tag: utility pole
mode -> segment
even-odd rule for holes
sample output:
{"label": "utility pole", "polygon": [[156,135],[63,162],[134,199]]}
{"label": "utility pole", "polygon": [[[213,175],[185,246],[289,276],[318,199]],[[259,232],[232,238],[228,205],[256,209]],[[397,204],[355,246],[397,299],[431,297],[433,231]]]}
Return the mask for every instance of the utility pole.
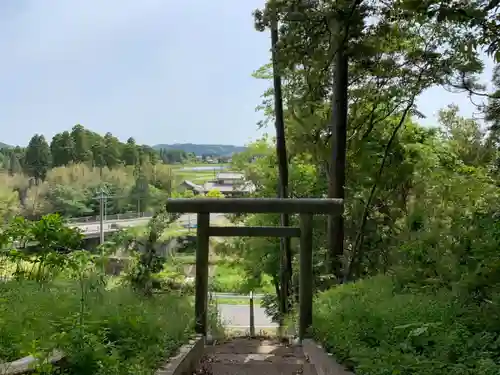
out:
{"label": "utility pole", "polygon": [[102,189],[101,189],[99,198],[100,208],[100,243],[101,245],[104,244],[104,199],[104,193]]}

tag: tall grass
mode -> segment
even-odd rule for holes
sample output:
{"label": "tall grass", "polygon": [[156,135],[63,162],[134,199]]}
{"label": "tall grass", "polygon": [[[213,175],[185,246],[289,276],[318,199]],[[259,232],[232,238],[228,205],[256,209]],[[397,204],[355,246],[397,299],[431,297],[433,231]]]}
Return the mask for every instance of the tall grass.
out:
{"label": "tall grass", "polygon": [[245,269],[235,261],[229,261],[219,260],[216,265],[214,274],[211,281],[211,288],[214,292],[229,293],[241,293],[245,294],[253,291],[256,293],[273,293],[274,291],[269,277],[265,277],[262,281],[249,277]]}
{"label": "tall grass", "polygon": [[[489,375],[500,374],[500,339],[498,319],[500,296],[491,303],[486,315],[484,306],[471,306],[466,304],[447,290],[441,290],[434,293],[411,292],[406,293],[396,290],[390,277],[376,277],[351,284],[340,286],[319,295],[314,304],[313,334],[316,339],[324,344],[327,349],[336,355],[337,359],[355,371],[357,375],[391,375],[395,374],[436,375],[458,374],[463,375]],[[481,328],[477,321],[493,323],[487,327],[485,323]]]}
{"label": "tall grass", "polygon": [[125,287],[118,287],[111,290],[106,290],[91,283],[84,292],[78,282],[56,282],[42,285],[34,282],[11,281],[0,284],[0,362],[14,360],[26,355],[50,351],[56,348],[67,354],[67,372],[75,374],[152,374],[161,362],[175,351],[190,336],[193,325],[193,310],[189,298],[171,294],[163,294],[148,298],[144,298]]}

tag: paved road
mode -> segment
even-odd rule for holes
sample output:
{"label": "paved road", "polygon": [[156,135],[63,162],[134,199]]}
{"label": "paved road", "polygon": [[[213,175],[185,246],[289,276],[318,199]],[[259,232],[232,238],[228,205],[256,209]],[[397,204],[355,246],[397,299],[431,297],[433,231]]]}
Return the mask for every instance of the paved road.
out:
{"label": "paved road", "polygon": [[[212,298],[217,299],[219,312],[223,325],[227,327],[242,328],[249,327],[249,321],[250,315],[249,304],[245,305],[233,305],[224,303],[224,299],[240,299],[248,301],[250,295],[246,295],[231,293],[212,293]],[[258,329],[262,329],[274,327],[278,327],[278,324],[272,322],[270,318],[265,313],[265,309],[259,306],[254,306],[255,328]],[[263,294],[254,294],[254,298],[259,299],[263,297]]]}
{"label": "paved road", "polygon": [[[151,218],[147,217],[147,218],[124,219],[118,220],[106,220],[104,223],[104,230],[109,231],[113,229],[111,225],[116,225],[120,227],[130,227],[143,225],[147,223]],[[84,234],[94,233],[100,231],[100,222],[91,222],[87,223],[76,223],[72,225],[81,229]],[[197,221],[197,214],[183,214],[176,222],[182,225],[196,225]],[[212,222],[219,222],[224,218],[224,214],[211,214],[210,218]]]}
{"label": "paved road", "polygon": [[[222,324],[227,327],[244,328],[249,326],[249,320],[250,314],[249,309],[249,305],[235,305],[219,304],[218,308]],[[257,329],[274,328],[279,326],[277,324],[272,322],[270,318],[265,313],[265,309],[261,307],[254,307],[255,327]]]}

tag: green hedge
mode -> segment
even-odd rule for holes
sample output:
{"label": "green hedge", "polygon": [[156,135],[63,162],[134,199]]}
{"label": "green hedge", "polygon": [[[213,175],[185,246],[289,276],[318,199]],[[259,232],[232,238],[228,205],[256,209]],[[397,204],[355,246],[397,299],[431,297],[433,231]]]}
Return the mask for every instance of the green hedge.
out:
{"label": "green hedge", "polygon": [[391,279],[387,277],[376,277],[363,281],[334,288],[319,295],[315,301],[313,331],[315,339],[323,344],[337,359],[359,375],[464,375],[468,374],[487,375],[500,375],[500,322],[498,317],[500,297],[495,301],[489,301],[490,307],[473,305],[469,306],[449,291],[443,291],[435,293],[397,293]]}

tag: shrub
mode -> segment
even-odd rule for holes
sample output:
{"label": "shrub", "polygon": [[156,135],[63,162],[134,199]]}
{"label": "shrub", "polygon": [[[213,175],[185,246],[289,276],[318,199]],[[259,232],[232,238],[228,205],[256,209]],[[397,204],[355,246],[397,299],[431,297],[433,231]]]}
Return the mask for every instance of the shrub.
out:
{"label": "shrub", "polygon": [[0,285],[0,361],[13,360],[26,355],[58,348],[63,350],[67,355],[68,372],[82,374],[108,374],[153,373],[162,359],[171,354],[187,339],[193,326],[193,312],[189,299],[175,295],[162,294],[149,299],[142,298],[129,289],[119,287],[112,290],[94,289],[82,294],[78,283],[68,282],[43,286],[32,282],[8,282]]}
{"label": "shrub", "polygon": [[320,342],[342,362],[350,368],[354,368],[357,375],[377,375],[410,374],[420,375],[471,374],[491,375],[500,373],[498,342],[500,343],[498,324],[496,332],[483,330],[473,324],[484,307],[464,307],[463,303],[448,290],[443,290],[432,293],[396,293],[391,278],[379,276],[352,284],[344,285],[320,294],[315,301],[314,310],[313,335]]}

